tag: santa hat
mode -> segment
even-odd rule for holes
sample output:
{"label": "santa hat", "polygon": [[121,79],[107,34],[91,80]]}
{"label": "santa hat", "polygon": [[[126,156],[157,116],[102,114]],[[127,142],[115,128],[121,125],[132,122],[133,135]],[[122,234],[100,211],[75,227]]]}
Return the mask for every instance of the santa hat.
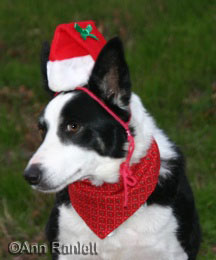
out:
{"label": "santa hat", "polygon": [[88,80],[96,59],[102,48],[105,45],[106,41],[102,34],[98,31],[93,21],[82,21],[82,22],[63,24],[60,25],[56,28],[51,46],[49,58],[47,65],[47,69],[48,85],[51,90],[56,92],[72,90],[78,86],[82,86],[86,84]]}

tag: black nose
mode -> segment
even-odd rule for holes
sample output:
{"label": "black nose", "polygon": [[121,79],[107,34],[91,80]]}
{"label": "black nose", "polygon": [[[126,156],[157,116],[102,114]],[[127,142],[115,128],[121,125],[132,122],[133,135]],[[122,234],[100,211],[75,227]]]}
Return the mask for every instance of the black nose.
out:
{"label": "black nose", "polygon": [[40,168],[40,164],[34,164],[32,165],[24,171],[24,177],[28,183],[32,185],[36,185],[39,184],[39,183],[41,179],[42,172]]}

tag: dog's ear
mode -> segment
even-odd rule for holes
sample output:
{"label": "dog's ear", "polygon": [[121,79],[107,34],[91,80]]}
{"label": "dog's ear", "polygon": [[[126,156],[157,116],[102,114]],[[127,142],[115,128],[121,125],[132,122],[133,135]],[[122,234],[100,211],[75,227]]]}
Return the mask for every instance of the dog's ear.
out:
{"label": "dog's ear", "polygon": [[48,83],[47,68],[47,63],[49,59],[50,49],[50,44],[48,42],[44,42],[42,45],[41,52],[41,71],[42,75],[43,85],[45,89],[49,94],[53,96],[54,94],[54,92],[53,91],[49,89]]}
{"label": "dog's ear", "polygon": [[93,92],[99,97],[105,101],[110,102],[119,106],[123,108],[128,107],[131,94],[131,86],[128,67],[125,60],[123,47],[120,39],[116,37],[110,40],[104,47],[100,53],[97,59],[91,74],[88,84],[89,89]]}

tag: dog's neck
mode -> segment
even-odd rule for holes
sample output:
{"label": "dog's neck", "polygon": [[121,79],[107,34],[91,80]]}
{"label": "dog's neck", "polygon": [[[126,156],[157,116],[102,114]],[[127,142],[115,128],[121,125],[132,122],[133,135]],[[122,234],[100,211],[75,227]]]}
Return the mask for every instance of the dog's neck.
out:
{"label": "dog's neck", "polygon": [[[147,113],[137,95],[132,94],[130,105],[131,111],[131,116],[132,114],[130,126],[133,127],[135,136],[135,149],[132,158],[132,163],[139,162],[140,159],[145,156],[147,151],[151,144],[152,140],[153,129],[156,127],[151,117]],[[89,178],[94,185],[100,185],[105,182],[114,183],[118,182],[119,178],[119,169],[120,165],[126,158],[119,159],[115,159],[107,157],[108,158],[103,158],[103,164],[99,163],[98,165],[88,178]],[[96,160],[100,160],[99,156]],[[124,149],[127,150],[127,145]]]}

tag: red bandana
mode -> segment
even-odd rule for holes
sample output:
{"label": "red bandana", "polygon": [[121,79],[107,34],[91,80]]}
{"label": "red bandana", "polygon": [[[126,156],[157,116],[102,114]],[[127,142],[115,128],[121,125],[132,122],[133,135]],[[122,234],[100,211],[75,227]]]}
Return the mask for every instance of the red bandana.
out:
{"label": "red bandana", "polygon": [[125,196],[124,191],[124,185],[122,176],[120,176],[119,182],[113,184],[105,183],[101,186],[94,186],[88,180],[78,181],[69,185],[68,190],[71,202],[72,205],[80,216],[94,233],[100,238],[103,239],[136,212],[147,200],[154,190],[157,185],[160,167],[160,156],[158,147],[156,142],[154,139],[148,151],[147,155],[141,159],[139,163],[133,164],[130,168],[132,175],[136,180],[136,185],[128,187],[128,196],[127,207],[124,206],[124,200]]}

